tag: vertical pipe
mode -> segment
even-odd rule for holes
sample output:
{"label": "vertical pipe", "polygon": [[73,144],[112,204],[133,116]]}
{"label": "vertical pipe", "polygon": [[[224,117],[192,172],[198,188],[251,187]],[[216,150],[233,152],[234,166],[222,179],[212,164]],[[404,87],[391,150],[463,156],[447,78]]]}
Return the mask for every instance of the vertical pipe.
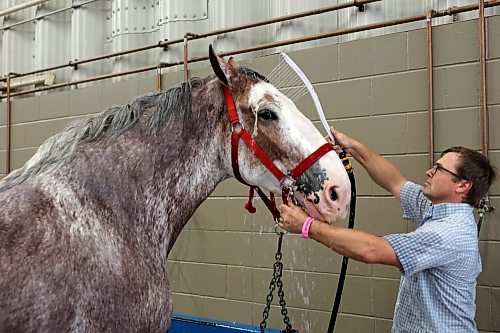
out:
{"label": "vertical pipe", "polygon": [[199,35],[190,32],[186,32],[184,35],[184,81],[188,81],[188,41],[189,37],[198,37]]}
{"label": "vertical pipe", "polygon": [[426,18],[427,26],[426,30],[427,32],[427,40],[428,62],[428,116],[429,138],[429,168],[434,164],[434,130],[433,107],[433,61],[432,38],[432,18],[436,12],[434,10],[430,10],[427,14]]}
{"label": "vertical pipe", "polygon": [[488,149],[489,145],[488,140],[488,120],[487,103],[486,80],[486,48],[485,27],[484,4],[484,0],[479,0],[479,19],[480,41],[480,65],[481,87],[481,130],[482,148],[482,152],[484,156],[488,157]]}
{"label": "vertical pipe", "polygon": [[11,98],[10,93],[11,77],[11,73],[7,73],[7,82],[6,93],[7,97],[6,120],[6,166],[5,164],[6,175],[10,173],[11,157]]}
{"label": "vertical pipe", "polygon": [[188,80],[188,34],[187,32],[184,36],[184,81],[187,82]]}
{"label": "vertical pipe", "polygon": [[161,91],[161,64],[158,64],[157,71],[157,90],[160,91]]}

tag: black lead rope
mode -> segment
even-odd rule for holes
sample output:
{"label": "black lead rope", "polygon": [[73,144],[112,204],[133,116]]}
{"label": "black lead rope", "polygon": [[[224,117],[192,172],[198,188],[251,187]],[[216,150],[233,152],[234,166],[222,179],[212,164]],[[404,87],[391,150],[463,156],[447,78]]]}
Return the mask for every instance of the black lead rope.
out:
{"label": "black lead rope", "polygon": [[[339,309],[346,275],[348,266],[349,258],[344,256],[343,259],[336,293],[332,311],[328,329],[326,333],[333,333]],[[356,199],[356,190],[354,173],[351,165],[344,152],[341,152],[339,155],[345,167],[348,174],[351,185],[351,198],[348,228],[353,230],[355,217]]]}

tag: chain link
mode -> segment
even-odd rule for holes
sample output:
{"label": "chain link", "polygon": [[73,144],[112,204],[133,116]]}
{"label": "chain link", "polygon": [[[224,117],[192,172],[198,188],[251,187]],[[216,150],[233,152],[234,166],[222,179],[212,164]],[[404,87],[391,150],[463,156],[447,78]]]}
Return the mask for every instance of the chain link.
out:
{"label": "chain link", "polygon": [[260,325],[260,332],[264,333],[267,326],[267,322],[269,315],[270,309],[273,299],[273,294],[277,286],[278,290],[279,303],[281,307],[281,313],[283,317],[283,321],[286,327],[284,332],[289,333],[298,332],[292,329],[292,327],[286,306],[286,303],[283,288],[283,283],[281,279],[283,271],[283,265],[281,261],[282,257],[281,249],[282,241],[284,233],[280,231],[278,242],[278,249],[275,255],[276,262],[273,265],[273,276],[270,282],[269,287],[269,293],[266,298],[266,305],[263,311],[263,319]]}

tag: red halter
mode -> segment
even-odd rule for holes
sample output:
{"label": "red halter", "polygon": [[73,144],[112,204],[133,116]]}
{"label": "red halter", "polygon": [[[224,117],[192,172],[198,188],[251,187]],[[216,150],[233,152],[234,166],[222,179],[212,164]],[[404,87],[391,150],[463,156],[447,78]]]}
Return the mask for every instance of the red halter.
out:
{"label": "red halter", "polygon": [[255,155],[263,164],[276,178],[280,182],[282,189],[282,201],[287,204],[287,198],[295,183],[300,176],[310,167],[324,155],[333,149],[332,144],[326,143],[321,146],[295,168],[292,171],[285,173],[278,168],[251,136],[240,121],[236,109],[232,95],[228,87],[224,85],[224,90],[227,107],[232,126],[231,147],[231,155],[233,172],[236,179],[242,183],[250,187],[249,196],[249,201],[244,207],[251,213],[257,211],[251,202],[255,189],[269,210],[276,221],[281,216],[276,206],[274,194],[270,193],[269,199],[260,188],[249,184],[244,181],[239,171],[238,153],[239,142],[241,138],[249,148],[253,151]]}

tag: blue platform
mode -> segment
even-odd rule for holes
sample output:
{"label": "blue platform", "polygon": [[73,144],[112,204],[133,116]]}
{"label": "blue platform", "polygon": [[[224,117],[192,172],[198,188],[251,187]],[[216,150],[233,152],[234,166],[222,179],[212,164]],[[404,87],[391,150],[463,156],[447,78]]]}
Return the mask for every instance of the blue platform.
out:
{"label": "blue platform", "polygon": [[[173,314],[172,319],[171,326],[168,333],[226,333],[239,332],[237,333],[248,332],[259,333],[260,329],[259,327],[231,322],[227,322],[210,319],[189,316],[177,314]],[[283,331],[274,329],[266,329],[265,333],[279,333]]]}

